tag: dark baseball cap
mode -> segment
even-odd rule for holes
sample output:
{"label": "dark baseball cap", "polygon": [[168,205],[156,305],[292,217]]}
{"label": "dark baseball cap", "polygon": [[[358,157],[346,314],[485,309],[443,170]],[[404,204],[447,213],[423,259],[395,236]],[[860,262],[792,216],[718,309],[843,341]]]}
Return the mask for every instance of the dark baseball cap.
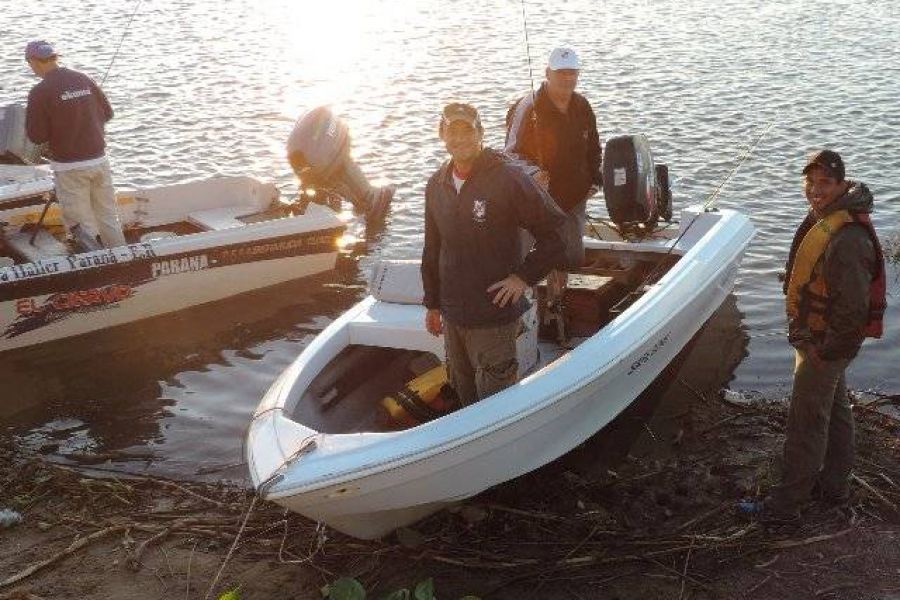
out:
{"label": "dark baseball cap", "polygon": [[443,108],[441,122],[443,127],[449,126],[452,122],[460,120],[465,122],[476,129],[481,130],[482,126],[478,112],[471,104],[461,103],[454,102],[447,105]]}
{"label": "dark baseball cap", "polygon": [[52,44],[44,40],[35,40],[30,42],[26,45],[25,54],[26,60],[36,59],[43,60],[58,56]]}
{"label": "dark baseball cap", "polygon": [[845,174],[845,167],[841,156],[835,151],[824,149],[812,154],[809,158],[802,172],[805,176],[814,166],[822,167],[839,182],[844,180]]}

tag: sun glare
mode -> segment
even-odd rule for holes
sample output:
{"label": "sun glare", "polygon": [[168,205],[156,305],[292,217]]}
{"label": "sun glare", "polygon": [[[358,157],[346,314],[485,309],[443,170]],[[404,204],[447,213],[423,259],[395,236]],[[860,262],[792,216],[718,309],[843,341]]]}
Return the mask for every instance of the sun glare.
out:
{"label": "sun glare", "polygon": [[269,12],[268,18],[275,26],[282,58],[289,66],[296,79],[310,85],[295,87],[285,99],[283,114],[294,116],[298,108],[326,104],[333,105],[339,112],[342,101],[356,97],[360,85],[377,85],[380,79],[390,76],[393,61],[383,41],[383,29],[392,27],[392,22],[406,6],[408,2],[374,3],[369,0],[342,0],[307,2],[291,2],[283,0],[265,0],[262,9]]}

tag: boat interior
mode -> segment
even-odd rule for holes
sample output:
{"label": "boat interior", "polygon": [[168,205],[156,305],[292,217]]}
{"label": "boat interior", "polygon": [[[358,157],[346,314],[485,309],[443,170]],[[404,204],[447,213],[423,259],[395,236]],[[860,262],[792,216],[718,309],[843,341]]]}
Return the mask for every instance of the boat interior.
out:
{"label": "boat interior", "polygon": [[[446,381],[446,374],[437,355],[426,351],[367,345],[352,344],[346,347],[316,375],[293,407],[290,418],[318,431],[329,433],[381,432],[411,428],[459,408],[459,404]],[[523,344],[519,344],[520,363],[527,362],[527,372],[536,370],[560,357],[598,332],[632,304],[680,259],[675,253],[633,251],[621,249],[588,249],[585,266],[569,274],[568,286],[558,310],[548,304],[546,281],[537,286],[536,313],[526,313],[520,338],[527,335],[528,327],[536,327],[536,357],[534,346],[530,351],[531,359],[523,355]],[[529,324],[528,314],[534,315]]]}
{"label": "boat interior", "polygon": [[[222,177],[210,180],[137,191],[123,191],[116,195],[126,241],[130,244],[229,229],[247,224],[271,220],[298,214],[298,205],[282,201],[273,185],[261,183],[249,177]],[[0,267],[35,262],[50,258],[99,250],[103,247],[98,240],[76,229],[68,235],[63,225],[61,209],[53,194],[51,185],[46,193],[0,202]]]}

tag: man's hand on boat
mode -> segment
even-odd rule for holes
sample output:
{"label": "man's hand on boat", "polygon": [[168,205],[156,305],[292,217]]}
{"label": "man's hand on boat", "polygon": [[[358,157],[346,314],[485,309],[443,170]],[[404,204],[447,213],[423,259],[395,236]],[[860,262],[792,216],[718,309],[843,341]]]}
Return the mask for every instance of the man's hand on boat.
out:
{"label": "man's hand on boat", "polygon": [[492,301],[496,305],[502,308],[509,304],[515,304],[521,298],[528,286],[527,283],[515,274],[511,274],[505,278],[491,285],[487,290],[488,293],[497,292]]}
{"label": "man's hand on boat", "polygon": [[428,309],[426,313],[425,325],[428,332],[435,336],[441,335],[443,328],[441,313],[439,309]]}

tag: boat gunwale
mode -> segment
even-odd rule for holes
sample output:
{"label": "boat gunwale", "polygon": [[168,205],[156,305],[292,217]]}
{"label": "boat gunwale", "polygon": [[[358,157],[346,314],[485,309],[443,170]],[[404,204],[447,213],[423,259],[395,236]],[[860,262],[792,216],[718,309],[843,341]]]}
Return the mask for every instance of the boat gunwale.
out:
{"label": "boat gunwale", "polygon": [[[402,454],[397,454],[337,472],[319,475],[315,478],[280,489],[283,480],[268,490],[267,498],[276,499],[319,490],[380,473],[403,468],[453,450],[485,435],[506,429],[557,404],[561,398],[573,395],[602,377],[609,371],[611,365],[619,363],[614,356],[628,356],[646,342],[639,341],[657,334],[663,327],[663,319],[657,319],[651,327],[648,336],[633,336],[626,351],[619,353],[604,353],[608,360],[577,378],[567,380],[566,384],[524,410],[513,411],[476,429],[467,429],[464,434]],[[731,239],[735,239],[748,225],[750,230],[744,243],[738,245],[721,264],[732,264],[743,254],[756,234],[749,217],[732,209],[730,217],[717,220],[649,290],[599,332],[571,351],[568,355],[583,356],[589,348],[609,339],[609,326],[615,324],[621,329],[643,312],[648,304],[659,302],[658,298],[668,291],[665,282],[686,273],[692,261],[709,262],[692,256],[709,246],[717,231],[735,219],[745,221],[736,227]],[[310,436],[366,436],[372,438],[372,444],[362,444],[348,452],[361,451],[387,438],[413,434],[428,435],[438,421],[432,421],[416,427],[398,432],[368,432],[364,434],[328,434],[319,432],[286,416],[283,410],[285,397],[291,393],[292,387],[282,385],[279,396],[282,416],[308,431]],[[703,285],[685,286],[692,291],[690,299],[694,299],[711,285],[722,270],[713,270]],[[335,335],[338,329],[347,328],[360,311],[354,311],[354,316],[346,319],[347,313],[333,323],[335,327],[331,335]],[[516,387],[532,380],[551,365],[547,365],[523,379]],[[247,444],[247,458],[252,466],[252,444]],[[258,480],[255,468],[250,468],[254,483]],[[286,463],[274,472],[291,467]],[[689,299],[681,306],[691,305]],[[356,305],[371,299],[371,295]],[[707,318],[716,311],[717,305]],[[692,334],[702,326],[702,322]],[[292,367],[300,361],[299,357]]]}
{"label": "boat gunwale", "polygon": [[[160,238],[144,242],[140,241],[110,248],[59,256],[50,256],[36,261],[19,263],[0,268],[0,287],[29,283],[42,279],[87,272],[116,265],[138,265],[145,261],[154,261],[178,254],[197,253],[228,248],[233,246],[319,232],[324,233],[337,233],[346,229],[346,222],[335,213],[322,212],[307,220],[308,214],[288,216],[250,223],[229,229],[203,231],[170,238]],[[92,258],[109,255],[115,253],[117,261],[101,264],[72,264],[81,261],[90,262]],[[30,268],[37,273],[21,276],[16,274],[16,270],[26,271]],[[49,266],[66,267],[52,272],[44,272]]]}

